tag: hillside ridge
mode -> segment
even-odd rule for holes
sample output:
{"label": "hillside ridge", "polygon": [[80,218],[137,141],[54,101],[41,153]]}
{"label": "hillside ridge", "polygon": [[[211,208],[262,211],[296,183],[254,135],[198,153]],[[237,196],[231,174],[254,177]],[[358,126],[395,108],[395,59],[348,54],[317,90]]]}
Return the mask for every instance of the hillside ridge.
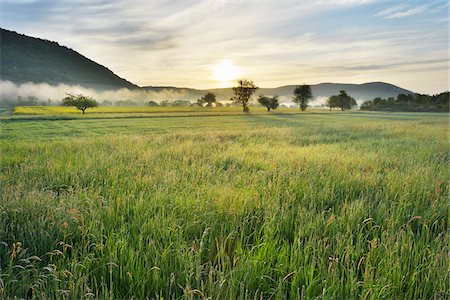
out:
{"label": "hillside ridge", "polygon": [[46,83],[54,85],[61,83],[73,85],[79,85],[102,90],[124,88],[134,89],[139,87],[138,86],[118,76],[106,67],[84,56],[72,49],[62,45],[57,42],[28,36],[12,31],[0,28],[0,62],[1,64],[0,75],[1,80],[5,80],[17,83],[31,82],[36,83]]}

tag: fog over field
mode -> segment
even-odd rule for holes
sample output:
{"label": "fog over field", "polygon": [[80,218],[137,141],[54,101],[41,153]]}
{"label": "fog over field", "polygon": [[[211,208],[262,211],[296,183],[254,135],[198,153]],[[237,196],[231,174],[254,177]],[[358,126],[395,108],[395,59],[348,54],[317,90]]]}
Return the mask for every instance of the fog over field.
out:
{"label": "fog over field", "polygon": [[36,97],[38,100],[45,101],[49,99],[53,101],[59,101],[65,97],[66,93],[77,94],[82,94],[91,96],[100,101],[108,100],[112,102],[122,100],[142,101],[157,100],[170,100],[183,99],[189,94],[183,91],[163,90],[158,92],[145,90],[132,90],[125,88],[113,90],[100,91],[78,85],[68,85],[66,84],[50,85],[46,83],[33,83],[29,82],[21,84],[16,84],[9,81],[0,81],[0,99],[17,100],[18,97],[26,98],[31,97]]}
{"label": "fog over field", "polygon": [[[65,97],[67,93],[88,95],[94,98],[100,102],[110,101],[113,106],[119,101],[132,101],[137,104],[145,105],[150,101],[154,101],[159,102],[165,100],[173,101],[176,100],[188,100],[192,102],[196,102],[197,97],[185,89],[163,88],[157,91],[145,89],[139,89],[131,90],[127,88],[123,88],[111,90],[98,90],[77,85],[60,84],[52,85],[45,83],[34,83],[30,82],[18,84],[8,81],[0,81],[0,104],[16,104],[18,99],[26,100],[31,97],[43,102],[50,100],[52,105],[59,103]],[[321,107],[326,101],[328,97],[318,96],[309,104],[314,107]],[[279,97],[281,103],[287,105],[294,105],[291,96],[283,95]],[[218,100],[224,103],[231,102],[229,97],[219,97]],[[360,104],[365,100],[356,98],[356,101]],[[256,104],[256,96],[254,100]]]}

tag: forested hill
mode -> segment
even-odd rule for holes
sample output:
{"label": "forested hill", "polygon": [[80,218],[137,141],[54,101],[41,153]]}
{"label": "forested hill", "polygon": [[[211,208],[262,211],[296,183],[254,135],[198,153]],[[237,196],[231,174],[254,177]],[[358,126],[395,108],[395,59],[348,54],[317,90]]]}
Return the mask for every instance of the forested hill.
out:
{"label": "forested hill", "polygon": [[30,37],[11,31],[0,28],[0,60],[1,64],[0,75],[0,80],[7,80],[16,83],[30,82],[55,84],[62,83],[73,85],[80,85],[100,89],[111,89],[126,88],[133,89],[138,87],[124,79],[119,77],[107,68],[87,58],[75,51],[64,46],[60,45],[56,42]]}

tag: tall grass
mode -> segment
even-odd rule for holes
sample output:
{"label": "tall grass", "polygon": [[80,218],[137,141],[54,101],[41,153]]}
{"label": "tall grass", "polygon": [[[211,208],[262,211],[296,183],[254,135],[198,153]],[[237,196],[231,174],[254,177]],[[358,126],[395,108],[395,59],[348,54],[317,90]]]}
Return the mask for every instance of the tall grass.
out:
{"label": "tall grass", "polygon": [[253,115],[247,116],[101,120],[11,121],[3,124],[0,134],[0,297],[51,298],[262,299],[345,299],[350,298],[381,299],[449,299],[448,228],[448,115],[430,114],[351,114]]}

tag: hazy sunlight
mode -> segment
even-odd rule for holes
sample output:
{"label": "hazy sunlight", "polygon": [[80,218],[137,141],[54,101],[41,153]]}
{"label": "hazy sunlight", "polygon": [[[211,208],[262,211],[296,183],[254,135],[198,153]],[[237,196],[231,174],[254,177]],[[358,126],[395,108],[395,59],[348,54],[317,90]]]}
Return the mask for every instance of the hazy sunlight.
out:
{"label": "hazy sunlight", "polygon": [[221,85],[225,85],[232,82],[233,81],[239,76],[239,71],[237,67],[232,64],[229,60],[224,60],[219,63],[213,67],[213,77],[216,81],[220,82]]}

